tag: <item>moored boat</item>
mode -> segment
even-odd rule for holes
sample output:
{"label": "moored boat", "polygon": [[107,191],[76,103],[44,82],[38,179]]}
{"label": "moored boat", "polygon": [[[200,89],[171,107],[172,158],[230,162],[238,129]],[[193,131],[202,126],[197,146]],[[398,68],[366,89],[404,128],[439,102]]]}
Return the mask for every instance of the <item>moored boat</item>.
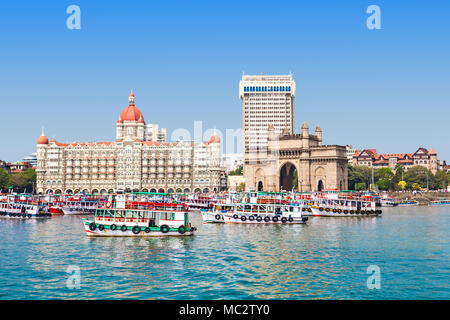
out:
{"label": "moored boat", "polygon": [[83,225],[88,236],[116,236],[120,237],[135,236],[147,237],[168,236],[189,236],[193,235],[196,228],[191,226],[188,217],[188,212],[185,210],[180,211],[172,206],[153,206],[147,209],[133,209],[125,208],[124,203],[117,202],[117,208],[108,207],[100,208],[96,210],[94,219],[82,218]]}
{"label": "moored boat", "polygon": [[442,199],[438,200],[434,200],[429,203],[430,206],[441,206],[450,205],[450,200],[448,199]]}

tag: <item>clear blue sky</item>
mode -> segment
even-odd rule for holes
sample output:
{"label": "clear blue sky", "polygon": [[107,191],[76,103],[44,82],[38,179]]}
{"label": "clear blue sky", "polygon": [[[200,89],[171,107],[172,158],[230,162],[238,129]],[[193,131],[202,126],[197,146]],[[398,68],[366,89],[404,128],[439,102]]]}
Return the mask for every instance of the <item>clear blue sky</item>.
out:
{"label": "clear blue sky", "polygon": [[[420,146],[436,149],[439,158],[450,162],[449,104],[450,88],[450,1],[444,1],[200,1],[1,1],[0,3],[0,87],[1,125],[0,160],[16,161],[35,150],[35,144],[43,125],[49,139],[54,137],[61,142],[84,141],[112,141],[115,137],[115,123],[122,109],[126,107],[129,90],[134,89],[137,104],[147,123],[158,123],[170,132],[178,127],[193,130],[193,120],[203,120],[205,128],[241,128],[241,105],[238,95],[238,84],[242,74],[285,74],[292,72],[297,85],[295,108],[295,131],[300,131],[301,122],[307,121],[311,130],[318,124],[322,127],[325,144],[351,144],[360,148],[375,148],[382,153],[413,152]],[[81,30],[67,30],[66,25],[66,9],[71,3],[81,7]],[[371,3],[381,7],[381,30],[368,30],[366,26],[366,9]]]}

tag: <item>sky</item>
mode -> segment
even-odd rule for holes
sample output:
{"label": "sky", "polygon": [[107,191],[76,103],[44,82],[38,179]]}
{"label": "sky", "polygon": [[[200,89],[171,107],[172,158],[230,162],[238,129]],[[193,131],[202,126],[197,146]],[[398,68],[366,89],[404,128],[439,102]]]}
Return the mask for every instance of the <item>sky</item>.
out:
{"label": "sky", "polygon": [[[242,128],[242,108],[237,88],[242,74],[293,74],[296,86],[294,131],[300,132],[301,124],[306,120],[311,131],[317,124],[322,127],[324,144],[352,145],[358,149],[375,148],[381,153],[411,153],[422,147],[435,149],[439,159],[450,161],[450,98],[450,1],[406,1],[243,1],[42,1],[2,0],[0,6],[0,159],[11,162],[19,160],[36,150],[36,140],[44,126],[46,137],[62,142],[85,141],[114,141],[115,125],[121,111],[127,106],[130,89],[134,91],[138,108],[142,111],[146,123],[156,123],[167,128],[169,137],[176,128],[185,128],[193,133],[195,120],[202,120],[204,130],[216,127],[220,131]],[[81,29],[68,29],[66,8],[74,3],[81,9]],[[369,5],[379,5],[381,29],[368,30],[366,22],[370,15],[366,11]]]}

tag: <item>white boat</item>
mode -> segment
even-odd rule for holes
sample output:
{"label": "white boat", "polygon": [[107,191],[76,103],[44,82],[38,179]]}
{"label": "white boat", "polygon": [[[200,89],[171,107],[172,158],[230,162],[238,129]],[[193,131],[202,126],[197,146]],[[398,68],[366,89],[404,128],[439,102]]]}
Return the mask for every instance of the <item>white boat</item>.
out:
{"label": "white boat", "polygon": [[25,219],[35,218],[42,219],[50,218],[51,214],[48,209],[48,207],[42,204],[19,203],[11,202],[4,202],[0,204],[0,217],[4,218]]}
{"label": "white boat", "polygon": [[307,207],[303,207],[302,211],[304,212],[304,215],[314,216],[331,217],[369,217],[378,216],[382,214],[381,210],[376,208],[375,201],[370,201],[358,199],[341,199],[315,199],[310,202]]}
{"label": "white boat", "polygon": [[125,208],[125,200],[116,201],[117,208],[106,207],[97,209],[95,215],[94,219],[82,218],[83,225],[88,236],[137,237],[180,236],[189,236],[193,235],[196,228],[191,226],[188,219],[188,211],[179,211],[167,206],[155,207],[152,209],[129,209]]}
{"label": "white boat", "polygon": [[227,212],[223,213],[224,223],[249,224],[305,224],[308,218],[303,216],[302,211],[302,207],[297,205],[264,204],[254,203],[236,203],[234,212]]}

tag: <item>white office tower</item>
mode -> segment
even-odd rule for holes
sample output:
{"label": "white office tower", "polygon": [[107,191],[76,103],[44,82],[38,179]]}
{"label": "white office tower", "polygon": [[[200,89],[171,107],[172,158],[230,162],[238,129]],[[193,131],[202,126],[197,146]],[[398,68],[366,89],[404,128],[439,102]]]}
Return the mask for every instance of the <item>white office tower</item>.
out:
{"label": "white office tower", "polygon": [[250,155],[266,152],[267,146],[268,129],[269,125],[273,125],[275,134],[279,134],[286,130],[291,135],[294,130],[294,109],[295,83],[291,75],[243,75],[239,87],[239,95],[242,102],[243,132],[244,157],[247,162]]}
{"label": "white office tower", "polygon": [[147,127],[147,131],[148,141],[161,142],[166,142],[166,128],[161,128],[161,130],[159,130],[159,128],[158,124],[148,124]]}

